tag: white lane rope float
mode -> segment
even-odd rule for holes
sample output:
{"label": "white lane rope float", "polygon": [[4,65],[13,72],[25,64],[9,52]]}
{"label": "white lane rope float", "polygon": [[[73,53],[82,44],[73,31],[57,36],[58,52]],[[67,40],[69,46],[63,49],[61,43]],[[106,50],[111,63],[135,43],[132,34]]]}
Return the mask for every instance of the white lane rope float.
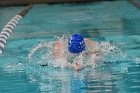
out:
{"label": "white lane rope float", "polygon": [[32,7],[32,5],[28,5],[30,6],[25,7],[22,11],[14,16],[4,27],[0,33],[0,55],[3,53],[7,40],[10,36],[11,35],[14,28],[18,23],[28,12]]}

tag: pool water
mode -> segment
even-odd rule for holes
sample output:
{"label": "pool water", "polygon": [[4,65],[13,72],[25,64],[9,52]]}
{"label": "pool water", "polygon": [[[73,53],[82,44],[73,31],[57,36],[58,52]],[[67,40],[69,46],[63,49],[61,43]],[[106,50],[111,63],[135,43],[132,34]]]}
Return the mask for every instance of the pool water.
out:
{"label": "pool water", "polygon": [[[3,93],[139,93],[140,89],[140,34],[140,30],[139,26],[140,22],[140,10],[132,5],[126,1],[115,1],[113,2],[106,2],[79,4],[73,4],[39,5],[34,5],[31,11],[22,19],[14,30],[12,36],[8,41],[4,52],[2,56],[0,56],[0,92]],[[104,62],[100,65],[98,65],[94,68],[87,68],[83,70],[77,72],[72,70],[50,67],[41,67],[36,64],[31,63],[28,62],[27,57],[33,46],[39,42],[43,40],[49,42],[53,40],[55,36],[69,35],[74,33],[78,33],[99,43],[103,42],[105,43],[110,42],[111,46],[115,46],[119,48],[123,54],[116,57],[108,56]],[[8,7],[6,8],[0,8],[0,25],[1,23],[0,30],[12,16],[24,7]],[[32,60],[36,63],[39,56]]]}

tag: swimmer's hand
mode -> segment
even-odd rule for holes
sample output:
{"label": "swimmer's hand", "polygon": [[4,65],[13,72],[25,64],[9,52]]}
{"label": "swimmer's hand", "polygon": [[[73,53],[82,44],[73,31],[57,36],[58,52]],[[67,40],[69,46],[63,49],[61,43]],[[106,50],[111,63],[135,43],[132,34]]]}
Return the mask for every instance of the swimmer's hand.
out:
{"label": "swimmer's hand", "polygon": [[75,70],[76,71],[82,70],[81,69],[81,65],[76,62],[71,63],[73,64],[67,64],[63,67],[68,68],[70,68]]}
{"label": "swimmer's hand", "polygon": [[81,70],[81,65],[76,62],[73,62],[72,64],[72,68],[77,71]]}

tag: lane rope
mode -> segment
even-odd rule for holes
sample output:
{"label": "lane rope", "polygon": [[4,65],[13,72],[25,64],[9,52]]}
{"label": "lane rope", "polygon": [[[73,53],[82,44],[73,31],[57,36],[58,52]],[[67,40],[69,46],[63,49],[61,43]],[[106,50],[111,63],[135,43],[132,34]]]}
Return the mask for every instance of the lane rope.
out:
{"label": "lane rope", "polygon": [[25,16],[32,7],[32,5],[28,5],[30,6],[25,7],[22,11],[14,16],[4,27],[0,33],[0,55],[3,53],[7,40],[10,36],[12,34],[13,30],[21,19]]}

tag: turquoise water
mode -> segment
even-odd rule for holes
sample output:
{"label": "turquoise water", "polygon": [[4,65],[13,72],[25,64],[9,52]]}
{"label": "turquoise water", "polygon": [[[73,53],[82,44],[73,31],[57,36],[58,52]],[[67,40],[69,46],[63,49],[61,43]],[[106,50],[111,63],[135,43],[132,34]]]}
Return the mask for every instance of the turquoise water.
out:
{"label": "turquoise water", "polygon": [[[140,21],[140,11],[132,5],[124,1],[116,1],[114,2],[86,3],[87,4],[68,4],[46,5],[34,5],[32,10],[22,19],[15,29],[11,37],[8,41],[5,50],[3,54],[0,58],[0,69],[1,73],[0,82],[0,92],[3,93],[139,93],[140,89],[140,37],[139,27]],[[41,67],[33,64],[28,65],[26,60],[29,52],[36,43],[42,40],[49,41],[53,40],[54,36],[61,36],[64,34],[71,34],[76,33],[82,34],[85,38],[86,37],[98,42],[109,42],[113,45],[119,47],[126,57],[124,58],[120,56],[113,58],[107,58],[105,62],[101,65],[97,65],[94,69],[89,68],[82,70],[78,72],[71,70],[65,70],[58,68],[48,67],[50,68]],[[11,7],[7,8],[0,8],[0,30],[9,19],[23,7]],[[36,60],[33,61],[36,62]]]}

